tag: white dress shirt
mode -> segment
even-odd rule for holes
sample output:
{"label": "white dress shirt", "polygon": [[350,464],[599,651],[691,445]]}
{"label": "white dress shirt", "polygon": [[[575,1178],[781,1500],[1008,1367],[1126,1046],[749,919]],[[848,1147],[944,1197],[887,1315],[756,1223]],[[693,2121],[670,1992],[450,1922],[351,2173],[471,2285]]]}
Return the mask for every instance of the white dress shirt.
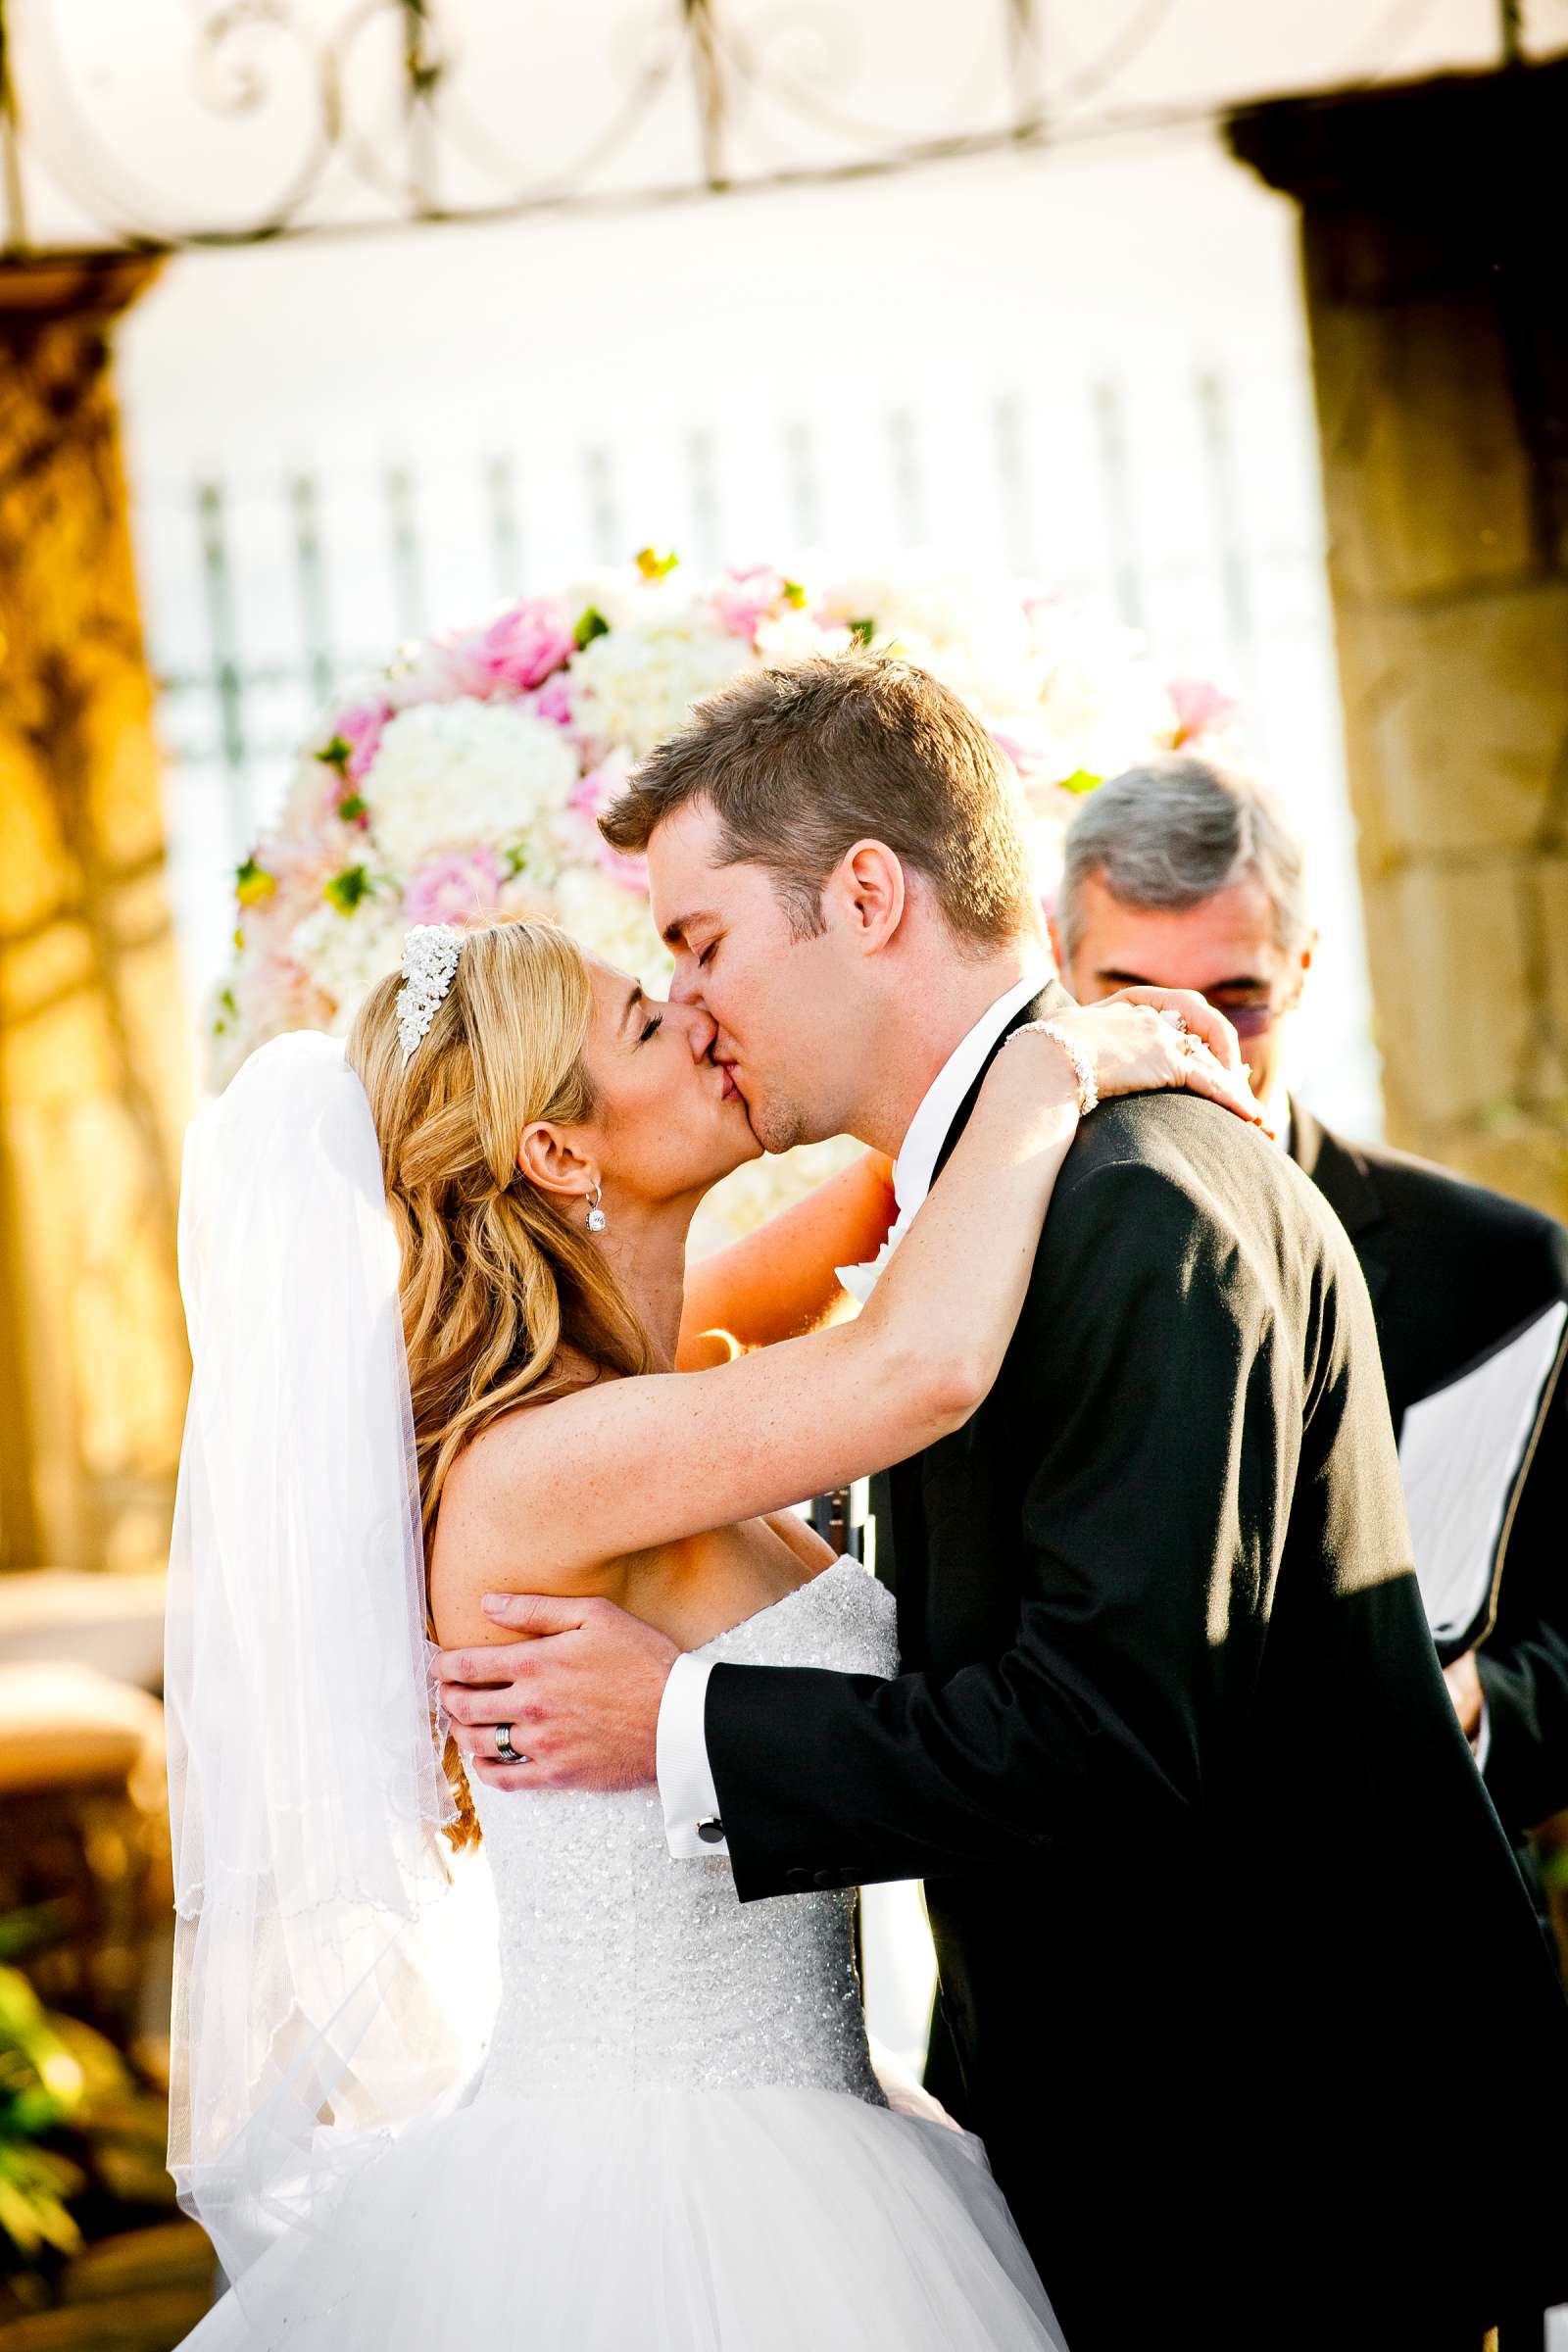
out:
{"label": "white dress shirt", "polygon": [[[929,1192],[941,1150],[957,1111],[1005,1027],[1041,991],[1053,974],[1043,962],[994,1004],[955,1049],[918,1106],[894,1165],[893,1182],[898,1210],[896,1222],[875,1261],[837,1269],[843,1286],[863,1304]],[[674,1859],[697,1858],[726,1852],[714,1784],[708,1756],[705,1728],[707,1687],[713,1661],[686,1652],[673,1665],[662,1697],[657,1731],[657,1772],[669,1850]]]}

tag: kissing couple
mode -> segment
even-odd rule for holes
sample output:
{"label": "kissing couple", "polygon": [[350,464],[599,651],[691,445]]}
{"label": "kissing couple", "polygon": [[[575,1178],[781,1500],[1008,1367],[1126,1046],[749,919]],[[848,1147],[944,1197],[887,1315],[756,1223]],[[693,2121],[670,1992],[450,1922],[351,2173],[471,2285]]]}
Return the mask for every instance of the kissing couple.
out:
{"label": "kissing couple", "polygon": [[[1228,1026],[1198,998],[1143,989],[1086,1010],[1051,978],[1011,774],[964,706],[907,663],[861,655],[742,677],[652,756],[603,821],[616,848],[644,852],[675,979],[663,1004],[546,925],[416,931],[341,1046],[287,1036],[256,1053],[189,1141],[180,1250],[195,1366],[172,1571],[169,1681],[178,1930],[171,2166],[234,2283],[189,2344],[324,2352],[1155,2352],[1155,2347],[1457,2347],[1557,2296],[1565,2169],[1523,2122],[1568,2091],[1568,2020],[1521,1881],[1443,1686],[1415,1584],[1372,1318],[1352,1250],[1322,1200],[1261,1129]],[[954,2115],[872,2062],[855,1970],[855,1888],[917,1876],[935,1932]],[[687,1272],[687,1229],[706,1191],[747,1158],[846,1132],[870,1155],[753,1238]],[[876,1581],[813,1537],[790,1504],[891,1465]],[[1481,2010],[1503,2101],[1484,2166],[1457,2135],[1446,2059],[1456,2018]],[[842,1264],[866,1303],[835,1320]]]}

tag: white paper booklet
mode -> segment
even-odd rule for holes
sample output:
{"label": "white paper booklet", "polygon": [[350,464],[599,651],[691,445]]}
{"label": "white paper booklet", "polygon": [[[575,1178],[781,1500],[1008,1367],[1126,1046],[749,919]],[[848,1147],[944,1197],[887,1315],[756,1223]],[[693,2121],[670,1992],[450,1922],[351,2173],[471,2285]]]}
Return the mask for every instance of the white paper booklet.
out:
{"label": "white paper booklet", "polygon": [[1406,1410],[1398,1451],[1418,1578],[1433,1639],[1445,1649],[1466,1645],[1485,1629],[1498,1546],[1542,1409],[1545,1390],[1561,1352],[1568,1303],[1556,1301],[1504,1347],[1450,1384]]}

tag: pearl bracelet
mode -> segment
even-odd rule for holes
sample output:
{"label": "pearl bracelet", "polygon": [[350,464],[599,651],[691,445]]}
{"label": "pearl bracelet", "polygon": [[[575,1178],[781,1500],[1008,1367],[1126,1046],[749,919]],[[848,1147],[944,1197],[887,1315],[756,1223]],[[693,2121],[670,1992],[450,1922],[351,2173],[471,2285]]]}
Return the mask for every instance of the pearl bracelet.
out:
{"label": "pearl bracelet", "polygon": [[1051,1040],[1066,1057],[1072,1069],[1077,1089],[1077,1107],[1080,1117],[1085,1117],[1097,1107],[1100,1098],[1093,1060],[1065,1031],[1052,1021],[1041,1020],[1027,1023],[1010,1032],[1006,1044],[1028,1034],[1039,1034]]}

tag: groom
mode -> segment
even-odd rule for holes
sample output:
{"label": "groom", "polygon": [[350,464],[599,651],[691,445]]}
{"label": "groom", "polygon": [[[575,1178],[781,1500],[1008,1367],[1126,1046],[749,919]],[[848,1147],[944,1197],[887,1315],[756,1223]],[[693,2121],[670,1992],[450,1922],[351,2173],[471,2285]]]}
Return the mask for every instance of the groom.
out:
{"label": "groom", "polygon": [[[1113,1101],[1084,1122],[1057,1185],[1019,1329],[995,1391],[967,1427],[893,1471],[891,1546],[905,1672],[896,1680],[701,1662],[607,1603],[515,1599],[495,1613],[536,1639],[484,1658],[559,1785],[659,1784],[674,1858],[728,1849],[741,1900],[922,1876],[966,2102],[1075,2352],[1152,2352],[1152,2346],[1479,2348],[1484,2330],[1567,2294],[1568,2175],[1557,2119],[1568,2110],[1568,2019],[1519,1878],[1445,1692],[1415,1589],[1371,1315],[1352,1252],[1304,1178],[1246,1126],[1188,1096]],[[901,1229],[914,1213],[969,1114],[986,1065],[1015,1024],[1065,1001],[1048,973],[1012,783],[978,721],[931,677],[896,661],[858,657],[742,677],[650,759],[603,825],[616,849],[648,853],[656,913],[677,959],[673,995],[706,1007],[759,1138],[772,1151],[845,1130],[896,1155]],[[1505,2086],[1484,2160],[1465,2138],[1452,2070],[1476,2016],[1486,2017],[1488,2080]]]}

